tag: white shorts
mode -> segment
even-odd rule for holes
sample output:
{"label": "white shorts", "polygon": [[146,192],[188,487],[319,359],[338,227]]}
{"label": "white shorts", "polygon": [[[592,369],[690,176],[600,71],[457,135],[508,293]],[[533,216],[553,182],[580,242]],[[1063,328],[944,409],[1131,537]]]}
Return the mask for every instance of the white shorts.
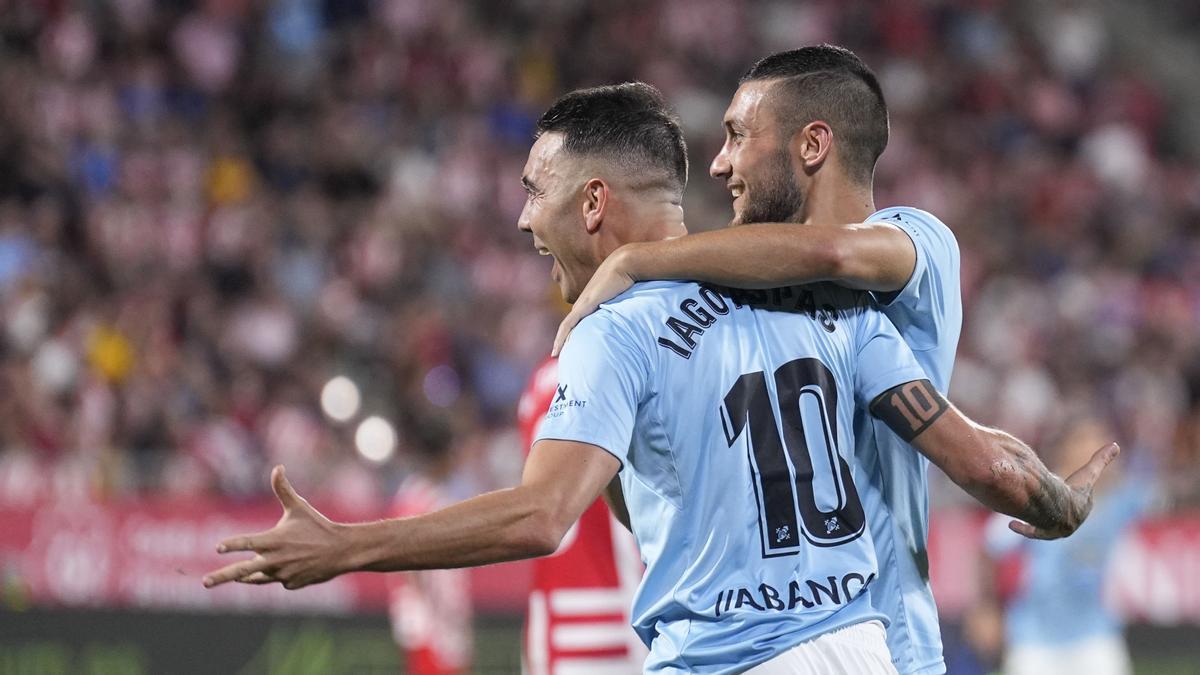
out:
{"label": "white shorts", "polygon": [[1128,675],[1133,672],[1127,647],[1120,636],[1101,636],[1065,644],[1048,646],[1011,646],[1005,656],[1004,671],[1006,675],[1043,675],[1049,673],[1076,673],[1090,675]]}
{"label": "white shorts", "polygon": [[897,675],[886,642],[886,631],[880,622],[872,620],[827,633],[800,644],[768,661],[746,671],[747,675]]}

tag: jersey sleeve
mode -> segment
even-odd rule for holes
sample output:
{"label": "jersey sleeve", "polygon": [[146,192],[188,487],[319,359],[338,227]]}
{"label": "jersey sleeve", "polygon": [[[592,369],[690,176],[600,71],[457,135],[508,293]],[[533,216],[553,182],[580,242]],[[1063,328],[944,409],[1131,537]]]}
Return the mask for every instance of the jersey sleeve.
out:
{"label": "jersey sleeve", "polygon": [[913,242],[916,254],[916,263],[909,281],[900,291],[889,293],[873,293],[874,297],[882,305],[914,350],[923,351],[936,348],[952,334],[956,341],[962,318],[960,279],[960,253],[956,239],[948,227],[931,214],[911,208],[884,209],[874,220],[894,225],[906,233]]}
{"label": "jersey sleeve", "polygon": [[864,304],[858,327],[855,372],[855,391],[857,404],[866,409],[876,397],[892,387],[917,380],[928,379],[928,375],[918,363],[911,350],[889,319],[880,312],[873,301],[867,300]]}
{"label": "jersey sleeve", "polygon": [[638,408],[647,390],[650,368],[648,357],[637,345],[630,332],[612,313],[602,309],[581,322],[573,332],[559,359],[557,388],[534,442],[553,439],[587,443],[600,447],[616,457],[624,468]]}

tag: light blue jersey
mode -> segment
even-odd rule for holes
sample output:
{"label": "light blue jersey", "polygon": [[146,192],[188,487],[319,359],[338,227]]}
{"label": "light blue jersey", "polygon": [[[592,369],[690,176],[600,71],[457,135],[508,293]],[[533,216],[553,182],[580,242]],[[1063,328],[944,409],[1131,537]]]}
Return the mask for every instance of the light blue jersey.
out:
{"label": "light blue jersey", "polygon": [[1155,496],[1143,476],[1127,480],[1113,491],[1096,495],[1094,508],[1087,519],[1070,538],[1053,541],[1029,540],[1008,529],[1009,517],[996,515],[988,524],[986,542],[989,554],[997,558],[1019,551],[1025,555],[1022,581],[1007,610],[1005,618],[1005,638],[1010,647],[1060,647],[1095,638],[1121,638],[1124,623],[1103,600],[1103,582],[1111,556],[1122,535],[1150,510]]}
{"label": "light blue jersey", "polygon": [[[860,463],[872,478],[864,488],[864,502],[880,515],[871,518],[870,523],[881,572],[869,591],[873,604],[893,620],[888,630],[888,645],[901,675],[926,675],[945,672],[937,610],[929,583],[927,543],[928,531],[928,460],[866,411],[859,411],[855,421]],[[948,390],[962,323],[959,248],[952,232],[931,213],[908,207],[892,207],[875,212],[866,222],[887,222],[900,228],[913,240],[917,262],[909,282],[898,293],[877,295],[883,311],[897,329],[936,389],[945,395]]]}
{"label": "light blue jersey", "polygon": [[559,390],[537,438],[586,442],[607,450],[622,462],[620,480],[646,570],[632,609],[634,628],[651,649],[645,671],[660,673],[737,673],[828,631],[869,620],[887,621],[864,592],[878,572],[869,523],[877,514],[865,510],[857,487],[868,479],[855,461],[854,414],[891,386],[927,378],[889,320],[875,308],[868,295],[829,285],[750,291],[732,291],[688,283],[640,283],[579,323],[559,362]]}

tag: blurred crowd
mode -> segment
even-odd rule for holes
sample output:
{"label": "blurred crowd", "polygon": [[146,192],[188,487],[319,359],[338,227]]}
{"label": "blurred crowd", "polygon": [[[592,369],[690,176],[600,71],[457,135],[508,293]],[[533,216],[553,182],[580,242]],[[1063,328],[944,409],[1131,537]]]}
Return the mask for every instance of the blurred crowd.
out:
{"label": "blurred crowd", "polygon": [[[303,493],[367,511],[412,467],[426,423],[450,425],[470,485],[482,489],[516,481],[522,457],[512,428],[517,396],[530,370],[547,354],[561,308],[547,265],[515,226],[524,197],[519,180],[535,119],[556,96],[575,87],[641,78],[661,88],[683,118],[693,166],[686,204],[691,229],[719,228],[729,218],[728,194],[705,171],[722,140],[721,115],[742,70],[770,51],[829,40],[853,48],[879,73],[891,109],[892,140],[877,173],[877,205],[907,204],[933,211],[956,231],[963,253],[965,323],[952,396],[972,414],[1048,449],[1082,416],[1107,420],[1132,461],[1188,486],[1200,477],[1200,166],[1168,135],[1169,97],[1115,42],[1115,32],[1088,3],[820,0],[806,3],[724,0],[447,2],[442,0],[116,0],[97,2],[0,0],[0,499],[161,494],[255,497],[268,490],[265,468],[282,461]],[[396,429],[396,454],[366,458],[355,451],[356,426],[367,414],[382,417]],[[361,390],[361,405],[337,419],[321,409],[321,392],[338,375]],[[948,487],[935,494],[937,504],[962,498]]]}

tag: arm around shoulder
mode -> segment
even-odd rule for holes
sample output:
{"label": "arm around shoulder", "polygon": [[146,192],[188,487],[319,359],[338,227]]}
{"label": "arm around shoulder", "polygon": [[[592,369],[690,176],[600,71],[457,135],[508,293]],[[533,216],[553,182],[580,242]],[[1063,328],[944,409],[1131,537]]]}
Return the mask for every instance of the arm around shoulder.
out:
{"label": "arm around shoulder", "polygon": [[676,239],[627,245],[620,250],[613,266],[634,281],[658,279],[689,279],[742,288],[763,288],[829,281],[857,289],[885,292],[903,289],[916,266],[916,249],[910,237],[897,226],[881,222],[834,225],[802,225],[786,223],[760,223],[689,235]]}
{"label": "arm around shoulder", "polygon": [[558,356],[568,337],[583,318],[639,281],[664,280],[689,280],[747,289],[763,289],[828,281],[859,290],[890,292],[902,290],[916,271],[917,253],[912,240],[904,231],[888,223],[874,222],[844,225],[804,225],[785,223],[759,223],[699,233],[667,240],[630,243],[619,248],[603,262],[560,325],[551,353]]}
{"label": "arm around shoulder", "polygon": [[830,267],[828,279],[854,289],[881,292],[892,292],[901,290],[906,286],[916,269],[917,257],[916,247],[908,234],[894,225],[880,222],[832,226],[811,226],[826,243]]}

